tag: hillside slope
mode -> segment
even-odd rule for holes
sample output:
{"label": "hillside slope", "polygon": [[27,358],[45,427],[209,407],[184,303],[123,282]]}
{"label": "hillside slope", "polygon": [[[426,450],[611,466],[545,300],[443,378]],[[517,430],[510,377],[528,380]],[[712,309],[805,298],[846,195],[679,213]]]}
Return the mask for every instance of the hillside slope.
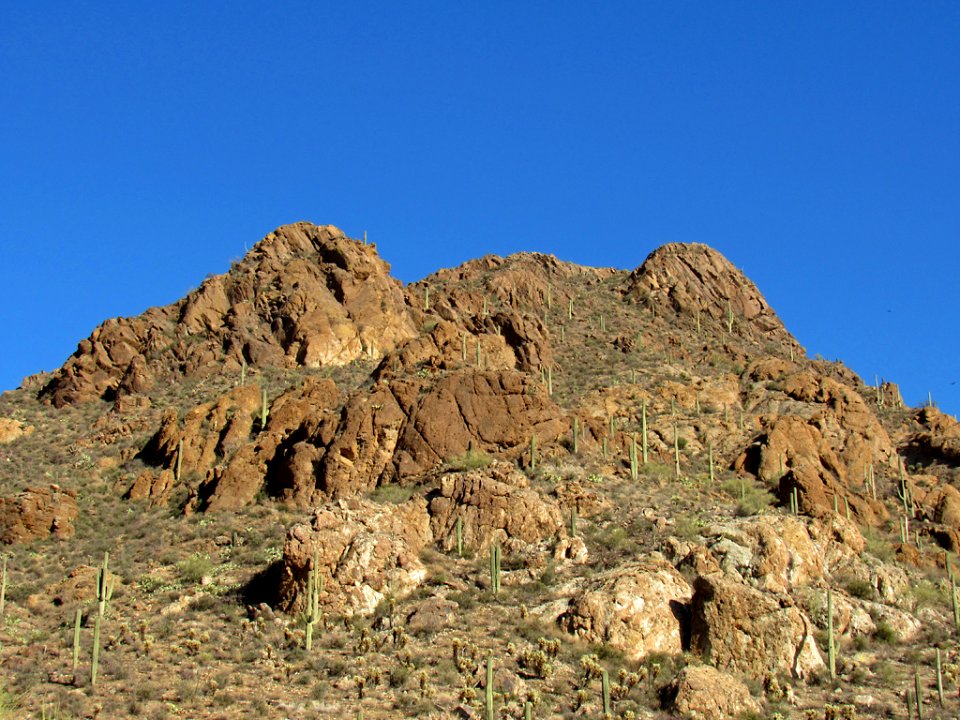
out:
{"label": "hillside slope", "polygon": [[[211,277],[178,303],[101,324],[57,372],[0,397],[0,536],[8,562],[0,646],[7,704],[23,717],[331,717],[485,717],[488,660],[492,663],[491,700],[499,716],[576,717],[603,713],[602,673],[609,677],[609,712],[616,717],[883,716],[902,713],[905,690],[919,689],[927,715],[957,715],[958,656],[950,582],[960,543],[960,424],[933,408],[905,408],[893,383],[870,388],[842,364],[809,359],[755,286],[720,254],[704,245],[666,244],[632,271],[582,267],[534,252],[479,258],[403,287],[374,249],[331,227],[299,223],[277,228],[226,274]],[[943,710],[936,692],[936,657],[948,691]],[[97,571],[109,554],[102,617]],[[96,686],[91,680],[95,631],[100,645]],[[79,662],[73,661],[74,623],[79,611]],[[830,676],[830,627],[837,655]]]}

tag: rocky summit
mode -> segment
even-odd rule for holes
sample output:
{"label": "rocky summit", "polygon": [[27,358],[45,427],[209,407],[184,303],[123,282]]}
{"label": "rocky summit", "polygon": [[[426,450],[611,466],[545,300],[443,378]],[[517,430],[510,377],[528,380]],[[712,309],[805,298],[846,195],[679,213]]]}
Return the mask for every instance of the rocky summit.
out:
{"label": "rocky summit", "polygon": [[0,606],[0,718],[450,718],[769,718],[954,717],[960,714],[960,614],[954,580],[960,547],[960,423],[933,407],[907,408],[894,382],[867,384],[841,363],[809,358],[751,280],[706,245],[665,244],[634,270],[586,268],[537,253],[481,257],[404,286],[373,247],[330,227],[302,222],[277,228],[223,275],[211,276],[182,300],[135,317],[105,320],[61,367],[0,396],[0,547],[4,560]]}

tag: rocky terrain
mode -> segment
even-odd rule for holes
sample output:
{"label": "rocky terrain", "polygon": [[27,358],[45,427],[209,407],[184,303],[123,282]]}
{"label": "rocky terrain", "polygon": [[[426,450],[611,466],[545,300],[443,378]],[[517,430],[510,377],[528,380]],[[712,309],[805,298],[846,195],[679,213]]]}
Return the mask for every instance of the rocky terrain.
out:
{"label": "rocky terrain", "polygon": [[633,271],[581,267],[541,254],[486,256],[404,287],[372,247],[333,228],[297,222],[270,233],[226,274],[210,277],[178,303],[102,323],[61,368],[0,396],[0,551],[5,559],[0,622],[0,718],[167,718],[486,717],[753,718],[956,717],[960,712],[960,628],[954,579],[960,546],[960,423],[932,407],[906,408],[894,383],[867,385],[844,365],[810,358],[747,277],[705,245],[666,244]]}

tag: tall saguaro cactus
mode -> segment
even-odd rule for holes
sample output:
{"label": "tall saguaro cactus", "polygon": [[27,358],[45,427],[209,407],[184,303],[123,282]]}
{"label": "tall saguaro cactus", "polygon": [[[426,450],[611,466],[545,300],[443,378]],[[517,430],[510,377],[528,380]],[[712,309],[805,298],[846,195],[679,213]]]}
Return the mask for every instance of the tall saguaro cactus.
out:
{"label": "tall saguaro cactus", "polygon": [[102,566],[98,572],[97,581],[98,617],[102,617],[105,615],[109,601],[113,595],[114,579],[109,577],[108,567],[109,561],[109,552],[105,551]]}
{"label": "tall saguaro cactus", "polygon": [[495,720],[493,693],[494,672],[493,671],[493,660],[492,655],[487,657],[485,679],[485,720]]}
{"label": "tall saguaro cactus", "polygon": [[319,570],[319,555],[315,552],[308,577],[307,590],[306,632],[305,635],[305,650],[309,652],[312,648],[313,633],[315,624],[320,620],[319,596],[323,589],[323,580]]}

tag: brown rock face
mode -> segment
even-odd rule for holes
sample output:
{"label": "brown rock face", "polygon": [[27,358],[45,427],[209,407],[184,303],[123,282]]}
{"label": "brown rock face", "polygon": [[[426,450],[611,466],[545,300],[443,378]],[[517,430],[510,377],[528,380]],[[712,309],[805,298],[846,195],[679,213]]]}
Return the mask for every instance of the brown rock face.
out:
{"label": "brown rock face", "polygon": [[766,591],[789,594],[797,588],[821,580],[830,569],[856,562],[865,544],[856,524],[839,515],[831,515],[826,521],[781,515],[764,515],[741,519],[728,524],[709,526],[703,533],[707,538],[706,546],[718,565],[727,576]]}
{"label": "brown rock face", "polygon": [[724,720],[741,716],[746,713],[759,713],[761,709],[759,703],[753,699],[748,688],[742,682],[730,675],[710,666],[688,666],[683,669],[665,690],[665,708],[692,720]]}
{"label": "brown rock face", "polygon": [[497,453],[508,458],[516,458],[528,448],[531,436],[535,436],[543,444],[553,443],[568,430],[560,410],[546,395],[540,383],[529,376],[518,372],[473,372],[446,376],[440,379],[418,403],[412,411],[400,437],[395,458],[396,472],[399,477],[414,475],[435,464],[451,457],[463,454],[472,444],[475,449]]}
{"label": "brown rock face", "polygon": [[775,389],[788,397],[775,411],[760,417],[762,432],[734,463],[735,470],[751,473],[768,482],[779,481],[781,502],[788,503],[793,488],[797,490],[802,511],[820,516],[834,512],[834,497],[839,509],[845,512],[848,504],[852,515],[868,525],[880,525],[889,516],[883,504],[862,492],[865,469],[873,463],[880,465],[891,463],[896,454],[889,437],[873,412],[857,392],[843,382],[810,371],[792,372],[792,364],[780,367],[767,363],[753,366],[750,377],[760,380],[776,377]]}
{"label": "brown rock face", "polygon": [[150,310],[135,318],[111,319],[99,326],[41,391],[57,407],[121,393],[141,392],[157,381],[238,370],[242,360],[253,366],[308,367],[345,364],[364,356],[379,356],[416,335],[399,282],[389,277],[389,266],[377,256],[374,246],[347,239],[336,227],[297,223],[279,228],[259,242],[247,256],[226,274],[212,277],[178,303]]}
{"label": "brown rock face", "polygon": [[0,498],[0,542],[8,544],[19,543],[47,537],[51,535],[59,539],[66,539],[72,537],[74,532],[73,521],[77,518],[78,510],[75,492],[64,490],[52,484],[48,489],[30,488],[12,498]]}
{"label": "brown rock face", "polygon": [[[206,509],[234,509],[248,503],[265,484],[268,492],[288,502],[307,506],[331,497],[345,497],[369,491],[386,482],[408,482],[446,460],[463,454],[471,447],[510,459],[518,457],[527,449],[532,434],[544,445],[555,441],[567,430],[561,412],[531,377],[516,371],[461,372],[445,374],[436,379],[413,378],[379,382],[368,390],[354,392],[339,411],[334,411],[336,393],[315,391],[313,401],[298,400],[298,391],[290,392],[272,413],[264,434],[242,446],[224,468],[213,466],[219,455],[211,453],[207,480],[199,493]],[[164,464],[172,462],[168,451]],[[190,457],[185,449],[185,468]]]}
{"label": "brown rock face", "polygon": [[787,596],[766,593],[715,574],[696,578],[691,606],[691,648],[721,670],[741,673],[760,678],[785,673],[801,678],[825,666],[813,639],[813,624]]}
{"label": "brown rock face", "polygon": [[167,504],[170,499],[171,492],[175,484],[174,472],[168,468],[158,472],[146,471],[140,474],[125,495],[126,500],[146,501],[150,506],[162,506]]}
{"label": "brown rock face", "polygon": [[487,549],[492,543],[514,540],[526,544],[538,544],[543,538],[555,536],[563,525],[563,517],[558,505],[529,487],[529,480],[511,464],[496,462],[486,469],[446,475],[441,482],[441,487],[429,501],[430,522],[433,535],[441,546],[448,551],[456,547],[456,520],[461,517],[464,546],[478,553]]}
{"label": "brown rock face", "polygon": [[622,651],[629,660],[639,660],[652,653],[679,654],[683,652],[685,627],[691,590],[686,580],[669,563],[652,559],[606,573],[591,584],[587,589],[571,600],[569,608],[559,619],[560,627],[588,642],[608,644]]}
{"label": "brown rock face", "polygon": [[952,467],[960,467],[960,424],[952,417],[941,412],[935,408],[925,407],[918,411],[914,417],[922,429],[908,438],[904,452],[909,463],[920,463],[926,465],[937,463]]}
{"label": "brown rock face", "polygon": [[627,279],[623,291],[627,297],[665,310],[692,315],[699,313],[725,325],[732,316],[734,327],[754,332],[758,335],[786,341],[799,348],[754,284],[719,252],[701,244],[669,243],[655,250]]}
{"label": "brown rock face", "polygon": [[294,612],[302,610],[306,601],[306,584],[312,563],[318,562],[325,589],[321,602],[325,610],[347,614],[370,614],[388,594],[400,599],[411,592],[426,578],[426,569],[418,558],[419,551],[432,540],[425,500],[415,499],[399,505],[382,505],[357,499],[329,503],[315,510],[310,522],[299,524],[290,529],[284,546],[278,604],[284,610]]}

